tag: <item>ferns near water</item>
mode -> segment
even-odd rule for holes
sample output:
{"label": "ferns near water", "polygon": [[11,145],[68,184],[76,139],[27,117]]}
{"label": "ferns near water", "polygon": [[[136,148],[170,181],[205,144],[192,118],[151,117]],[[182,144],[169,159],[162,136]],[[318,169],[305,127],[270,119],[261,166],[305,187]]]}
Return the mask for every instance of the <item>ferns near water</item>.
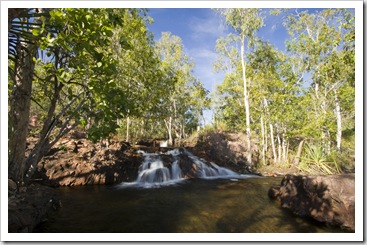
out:
{"label": "ferns near water", "polygon": [[328,160],[328,156],[324,153],[323,148],[321,145],[314,145],[306,144],[305,146],[304,157],[301,157],[301,162],[298,168],[301,172],[305,172],[309,174],[315,174],[319,173],[324,174],[336,174],[341,172],[340,168],[336,161],[330,161]]}

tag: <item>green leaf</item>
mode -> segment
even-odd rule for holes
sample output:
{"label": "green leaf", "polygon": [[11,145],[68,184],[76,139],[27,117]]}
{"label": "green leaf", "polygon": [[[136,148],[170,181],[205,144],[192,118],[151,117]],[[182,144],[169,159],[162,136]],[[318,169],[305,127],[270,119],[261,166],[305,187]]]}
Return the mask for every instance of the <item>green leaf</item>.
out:
{"label": "green leaf", "polygon": [[101,67],[102,66],[102,62],[97,62],[97,67]]}
{"label": "green leaf", "polygon": [[37,28],[32,30],[32,34],[35,36],[38,36],[42,33],[40,28]]}

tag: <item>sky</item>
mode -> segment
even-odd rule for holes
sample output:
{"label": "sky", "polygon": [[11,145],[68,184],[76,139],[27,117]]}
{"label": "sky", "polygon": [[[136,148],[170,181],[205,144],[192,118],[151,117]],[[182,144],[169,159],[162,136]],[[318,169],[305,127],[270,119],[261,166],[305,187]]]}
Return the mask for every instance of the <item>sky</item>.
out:
{"label": "sky", "polygon": [[[205,88],[212,92],[214,91],[217,85],[221,83],[224,77],[224,72],[215,72],[213,69],[213,63],[217,58],[217,54],[215,50],[216,42],[218,38],[226,36],[231,32],[230,28],[226,26],[223,17],[213,10],[209,8],[153,8],[149,10],[148,15],[154,19],[154,23],[147,27],[154,35],[156,41],[160,40],[162,32],[168,32],[180,37],[185,48],[186,54],[193,59],[195,66],[192,73],[202,82]],[[259,30],[258,34],[263,40],[267,40],[279,50],[285,51],[284,41],[288,36],[287,32],[283,26],[281,16],[273,16],[269,15],[269,9],[264,10],[265,20],[265,26]],[[207,111],[203,113],[206,118],[206,123],[212,119],[212,111]]]}
{"label": "sky", "polygon": [[[168,32],[180,37],[185,48],[186,54],[194,61],[195,65],[193,72],[194,76],[198,78],[209,92],[213,92],[218,84],[222,83],[224,76],[223,72],[215,72],[213,69],[213,64],[217,58],[217,54],[215,50],[216,40],[221,37],[227,36],[233,30],[226,25],[224,18],[215,11],[210,8],[150,8],[148,14],[155,21],[147,27],[154,35],[156,41],[160,40],[162,32]],[[287,14],[282,14],[275,16],[270,14],[270,8],[263,8],[262,12],[264,19],[264,26],[260,28],[257,34],[261,39],[267,41],[280,51],[286,52],[285,44],[285,40],[290,38],[283,24],[284,18]],[[204,112],[205,121],[210,123],[212,121],[213,113],[210,109]],[[303,8],[298,11],[306,10],[310,13],[322,10],[321,8]],[[305,79],[310,80],[309,74],[305,74]],[[290,12],[294,11],[296,9],[291,9]]]}

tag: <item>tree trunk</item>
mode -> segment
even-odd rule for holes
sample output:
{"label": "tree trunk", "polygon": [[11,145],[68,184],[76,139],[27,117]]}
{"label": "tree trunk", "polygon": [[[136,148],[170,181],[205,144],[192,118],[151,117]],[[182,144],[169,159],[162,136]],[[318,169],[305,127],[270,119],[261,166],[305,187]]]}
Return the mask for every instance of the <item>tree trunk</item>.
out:
{"label": "tree trunk", "polygon": [[167,119],[163,120],[165,121],[165,123],[167,130],[169,138],[168,141],[168,142],[171,146],[173,141],[172,136],[172,119],[171,115],[167,121]]}
{"label": "tree trunk", "polygon": [[277,155],[275,146],[274,137],[273,130],[273,126],[272,124],[268,125],[270,126],[270,136],[272,148],[273,154],[274,163],[278,162],[277,161]]}
{"label": "tree trunk", "polygon": [[266,157],[265,153],[266,155],[265,146],[265,137],[266,139],[265,131],[264,127],[263,114],[261,114],[261,118],[260,119],[261,123],[261,127],[262,141],[262,151],[263,165],[266,166]]}
{"label": "tree trunk", "polygon": [[21,182],[23,176],[26,145],[26,139],[28,134],[30,103],[32,88],[32,84],[35,62],[32,60],[36,53],[36,49],[33,44],[20,41],[18,42],[17,61],[15,65],[15,80],[10,101],[9,124],[9,144],[8,177],[11,178],[17,182]]}
{"label": "tree trunk", "polygon": [[246,37],[242,36],[241,49],[241,62],[243,74],[244,97],[244,101],[246,116],[246,127],[247,141],[247,145],[248,153],[247,160],[250,165],[252,165],[252,158],[251,139],[250,120],[250,116],[249,97],[249,92],[247,88],[246,70],[245,57],[245,38]]}
{"label": "tree trunk", "polygon": [[279,133],[277,133],[278,148],[278,163],[282,162],[281,161],[281,154],[282,150],[281,152],[282,148],[281,141]]}
{"label": "tree trunk", "polygon": [[126,142],[129,142],[130,138],[129,135],[130,127],[129,129],[130,125],[130,117],[128,116],[126,120]]}
{"label": "tree trunk", "polygon": [[300,161],[301,154],[303,146],[305,140],[301,140],[301,141],[298,147],[297,154],[294,161],[294,166],[298,166]]}
{"label": "tree trunk", "polygon": [[283,150],[282,155],[282,160],[285,164],[287,161],[287,145],[288,145],[284,137],[283,136],[282,145],[282,152]]}
{"label": "tree trunk", "polygon": [[[59,132],[51,137],[54,139],[50,140],[52,132],[56,125],[56,122],[60,120],[60,117],[75,103],[77,96],[71,101],[56,115],[55,114],[56,104],[59,98],[59,95],[63,85],[62,83],[58,83],[56,78],[55,81],[55,90],[50,105],[47,116],[44,123],[43,127],[39,135],[39,139],[35,146],[31,151],[24,163],[25,168],[23,173],[23,177],[25,174],[25,182],[29,181],[36,169],[38,162],[49,152],[52,147],[58,140],[69,132],[78,125],[78,122],[74,122],[71,126],[69,125],[71,118],[66,119],[59,128]],[[75,111],[79,111],[84,104],[85,99],[83,99],[75,109]]]}
{"label": "tree trunk", "polygon": [[341,111],[336,89],[334,89],[335,99],[335,112],[337,120],[337,131],[336,138],[337,144],[337,148],[340,152],[341,147],[342,133],[342,124]]}

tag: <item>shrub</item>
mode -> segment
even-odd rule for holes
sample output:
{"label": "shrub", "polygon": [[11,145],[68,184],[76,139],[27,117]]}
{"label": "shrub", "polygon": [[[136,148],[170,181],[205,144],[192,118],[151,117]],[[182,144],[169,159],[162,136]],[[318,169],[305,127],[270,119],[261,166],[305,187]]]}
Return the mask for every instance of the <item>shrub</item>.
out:
{"label": "shrub", "polygon": [[301,157],[301,162],[298,167],[298,168],[301,172],[305,172],[309,174],[319,174],[317,173],[326,174],[334,174],[339,173],[341,172],[340,167],[337,162],[324,153],[323,147],[322,146],[318,144],[312,145],[306,143],[305,146],[304,157]]}

